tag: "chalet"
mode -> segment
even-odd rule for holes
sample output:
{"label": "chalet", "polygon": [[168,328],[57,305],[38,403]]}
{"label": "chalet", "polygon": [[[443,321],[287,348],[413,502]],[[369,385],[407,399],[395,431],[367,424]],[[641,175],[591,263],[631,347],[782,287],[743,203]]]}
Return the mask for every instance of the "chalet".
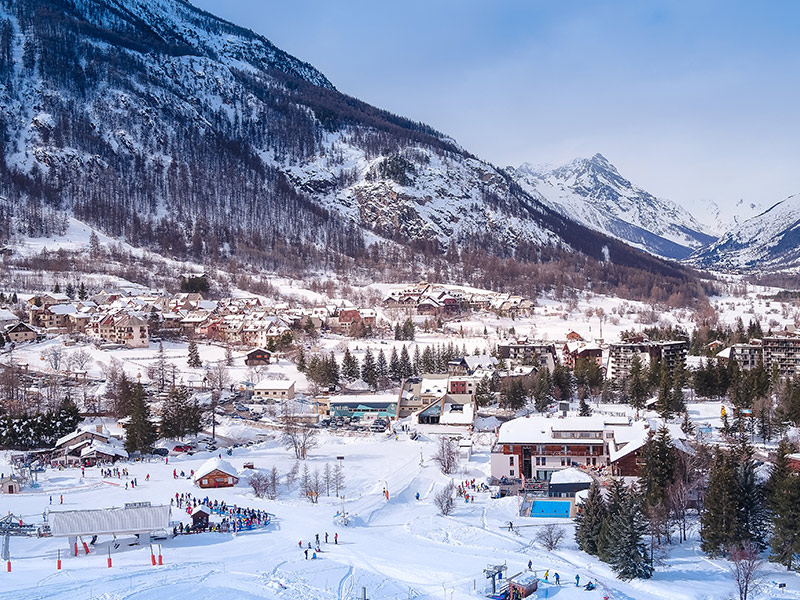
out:
{"label": "chalet", "polygon": [[0,478],[0,493],[7,494],[19,494],[21,490],[21,483],[19,479],[12,475]]}
{"label": "chalet", "polygon": [[3,329],[7,327],[15,324],[19,322],[20,320],[14,313],[9,310],[0,308],[0,329]]}
{"label": "chalet", "polygon": [[80,459],[82,464],[89,465],[93,465],[105,463],[112,463],[119,459],[128,459],[128,453],[123,449],[119,443],[115,444],[104,443],[96,440],[80,448]]}
{"label": "chalet", "polygon": [[271,352],[261,348],[257,348],[246,353],[245,362],[246,366],[253,366],[266,365],[270,364],[271,358]]}
{"label": "chalet", "polygon": [[554,418],[537,416],[516,418],[503,424],[500,428],[490,459],[492,475],[497,478],[518,478],[523,476],[527,479],[549,480],[554,472],[574,466],[589,467],[603,467],[609,464],[609,442],[614,436],[614,427],[629,427],[628,420],[601,416]]}
{"label": "chalet", "polygon": [[792,453],[787,455],[788,467],[795,471],[800,472],[800,453]]}
{"label": "chalet", "polygon": [[479,369],[495,369],[498,363],[495,357],[488,355],[469,355],[462,358],[449,361],[448,366],[448,373],[452,375],[472,375]]}
{"label": "chalet", "polygon": [[192,525],[192,530],[198,531],[199,530],[203,530],[207,528],[209,524],[209,518],[211,514],[211,509],[207,506],[201,505],[194,508],[191,513]]}
{"label": "chalet", "polygon": [[82,449],[96,442],[104,444],[108,444],[111,438],[109,432],[101,425],[83,427],[58,439],[55,444],[54,449],[65,454],[71,454],[78,455]]}
{"label": "chalet", "polygon": [[270,400],[274,401],[279,400],[292,400],[295,396],[295,382],[288,380],[263,380],[255,385],[253,392],[253,400],[261,400],[263,401]]}
{"label": "chalet", "polygon": [[585,341],[583,337],[579,334],[573,330],[571,330],[566,334],[566,339],[569,341],[576,341],[580,342]]}
{"label": "chalet", "polygon": [[[641,450],[647,442],[651,431],[655,431],[664,424],[656,419],[651,422],[641,421],[633,423],[631,427],[616,429],[609,443],[609,462],[614,476],[638,476],[639,472]],[[676,450],[686,454],[694,454],[693,450],[687,443],[687,437],[679,425],[667,424],[672,446]]]}
{"label": "chalet", "polygon": [[54,305],[63,303],[67,303],[71,300],[66,294],[53,292],[55,293],[44,294],[30,298],[27,303],[31,306],[39,306],[43,308],[47,308]]}
{"label": "chalet", "polygon": [[238,484],[239,480],[238,474],[231,464],[226,461],[216,457],[210,459],[200,466],[193,476],[193,481],[198,487],[205,488],[233,487]]}
{"label": "chalet", "polygon": [[35,340],[37,336],[36,330],[24,323],[20,322],[7,328],[5,332],[8,339],[13,343],[18,343],[29,342]]}
{"label": "chalet", "polygon": [[355,328],[356,324],[361,324],[363,320],[359,310],[354,308],[344,308],[339,311],[337,316],[330,321],[331,327],[345,335],[349,335]]}
{"label": "chalet", "polygon": [[581,359],[594,362],[598,365],[602,366],[603,362],[602,358],[603,354],[602,348],[596,344],[592,344],[581,341],[568,341],[562,348],[562,364],[571,369],[574,368],[576,360]]}

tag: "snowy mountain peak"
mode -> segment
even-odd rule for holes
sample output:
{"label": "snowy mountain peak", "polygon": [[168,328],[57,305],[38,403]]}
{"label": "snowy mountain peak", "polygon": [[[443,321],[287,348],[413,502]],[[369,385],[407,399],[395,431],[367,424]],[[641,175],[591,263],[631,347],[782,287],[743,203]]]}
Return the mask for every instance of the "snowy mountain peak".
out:
{"label": "snowy mountain peak", "polygon": [[526,191],[544,199],[551,208],[592,228],[622,240],[648,252],[667,258],[683,259],[697,249],[716,239],[686,211],[671,201],[658,198],[636,186],[620,174],[616,167],[602,154],[598,153],[590,158],[577,158],[562,166],[548,170],[533,168],[527,163],[516,169],[509,169]]}
{"label": "snowy mountain peak", "polygon": [[[739,270],[755,269],[776,270],[800,267],[800,195],[793,195],[773,205],[762,212],[738,224],[713,244],[699,251],[691,257],[691,263],[705,267]],[[754,203],[746,203],[740,200],[736,205],[736,209],[750,210],[759,205]]]}

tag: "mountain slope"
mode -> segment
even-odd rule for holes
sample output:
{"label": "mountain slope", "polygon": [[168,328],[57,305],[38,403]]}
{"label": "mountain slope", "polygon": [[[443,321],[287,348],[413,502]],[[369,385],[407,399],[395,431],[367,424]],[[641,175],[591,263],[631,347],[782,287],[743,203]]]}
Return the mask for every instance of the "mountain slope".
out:
{"label": "mountain slope", "polygon": [[793,195],[774,205],[762,213],[747,220],[721,237],[718,241],[694,254],[689,263],[708,268],[742,270],[776,270],[800,267],[800,195]]}
{"label": "mountain slope", "polygon": [[638,248],[656,255],[677,260],[685,258],[695,250],[713,241],[715,237],[706,233],[704,228],[685,210],[673,202],[657,198],[628,181],[600,153],[588,159],[578,159],[555,169],[537,168],[527,163],[510,170],[525,190],[539,197],[551,208],[593,229],[629,243]]}
{"label": "mountain slope", "polygon": [[[310,65],[283,52],[261,36],[199,10],[183,0],[0,0],[0,124],[4,142],[0,148],[0,193],[8,200],[0,205],[0,242],[20,232],[30,235],[59,230],[68,214],[134,245],[152,247],[174,258],[241,260],[265,268],[338,268],[366,255],[367,242],[389,240],[413,255],[440,253],[449,248],[535,262],[575,251],[601,265],[613,265],[688,281],[692,276],[680,267],[656,260],[570,220],[521,188],[507,173],[469,154],[446,135],[343,94]],[[613,281],[632,290],[631,273],[615,272]],[[635,286],[648,287],[643,276]]]}

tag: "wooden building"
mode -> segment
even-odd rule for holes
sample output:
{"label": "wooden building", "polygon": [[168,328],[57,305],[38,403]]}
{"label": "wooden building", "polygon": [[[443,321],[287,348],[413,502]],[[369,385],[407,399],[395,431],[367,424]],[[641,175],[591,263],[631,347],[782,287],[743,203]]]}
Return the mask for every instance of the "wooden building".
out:
{"label": "wooden building", "polygon": [[238,474],[235,468],[228,462],[216,457],[207,461],[194,473],[193,480],[198,487],[205,488],[233,487],[238,484],[239,480]]}

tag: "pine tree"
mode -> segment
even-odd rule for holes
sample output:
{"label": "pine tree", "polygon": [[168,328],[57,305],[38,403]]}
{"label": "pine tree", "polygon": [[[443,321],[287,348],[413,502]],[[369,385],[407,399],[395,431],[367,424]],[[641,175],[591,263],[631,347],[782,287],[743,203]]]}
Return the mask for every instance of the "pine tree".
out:
{"label": "pine tree", "polygon": [[790,571],[795,563],[795,556],[800,554],[800,476],[789,467],[788,455],[795,450],[788,441],[784,440],[779,444],[776,460],[766,487],[769,502],[770,516],[772,527],[772,535],[770,541],[771,551],[769,560],[786,566]]}
{"label": "pine tree", "polygon": [[53,287],[53,293],[59,294],[61,291],[60,284],[56,281]]}
{"label": "pine tree", "polygon": [[132,391],[130,406],[130,418],[126,430],[126,434],[125,449],[129,452],[148,452],[154,442],[157,438],[155,427],[150,419],[150,412],[145,391],[142,387],[141,383],[137,382]]}
{"label": "pine tree", "polygon": [[422,373],[420,363],[420,352],[419,345],[415,345],[414,355],[413,362],[413,375],[419,375]]}
{"label": "pine tree", "polygon": [[738,518],[739,514],[737,497],[738,491],[735,463],[731,456],[725,451],[718,449],[715,454],[709,476],[709,482],[705,495],[700,520],[701,549],[712,558],[723,555],[728,547],[739,541],[738,537],[739,527]]}
{"label": "pine tree", "polygon": [[79,285],[77,293],[79,300],[85,300],[88,296],[88,292],[82,280],[79,284]]}
{"label": "pine tree", "polygon": [[695,431],[695,427],[690,419],[688,411],[684,410],[683,416],[683,420],[681,424],[681,430],[686,436],[690,438],[694,435]]}
{"label": "pine tree", "polygon": [[198,347],[195,341],[191,340],[188,345],[188,352],[187,365],[191,368],[202,368],[202,362],[199,355]]}
{"label": "pine tree", "polygon": [[189,391],[184,387],[172,387],[167,397],[162,404],[161,413],[160,432],[163,437],[179,438],[187,434],[194,434],[200,431],[202,422],[202,411],[196,400],[190,398]]}
{"label": "pine tree", "polygon": [[401,379],[400,368],[400,362],[396,348],[397,347],[392,347],[389,363],[389,378],[393,381],[398,381]]}
{"label": "pine tree", "polygon": [[628,394],[631,406],[639,411],[644,408],[647,395],[646,382],[645,384],[641,360],[638,354],[635,354],[631,362],[631,366],[628,377]]}
{"label": "pine tree", "polygon": [[436,360],[434,356],[433,348],[430,346],[426,346],[423,351],[419,363],[419,371],[423,374],[429,374],[437,372]]}
{"label": "pine tree", "polygon": [[522,408],[527,404],[528,398],[523,383],[517,378],[512,378],[511,382],[507,385],[501,396],[501,406],[514,410],[518,410]]}
{"label": "pine tree", "polygon": [[533,385],[532,393],[534,401],[534,406],[537,412],[545,412],[553,399],[553,384],[549,369],[545,368],[541,368],[536,375]]}
{"label": "pine tree", "polygon": [[666,495],[667,489],[674,479],[674,470],[675,458],[672,446],[672,441],[667,428],[663,426],[655,433],[651,432],[647,443],[643,446],[640,459],[639,475],[642,495],[647,506],[654,507],[660,504],[666,504]]}
{"label": "pine tree", "polygon": [[378,354],[376,364],[376,373],[378,381],[388,379],[389,371],[387,360],[384,352],[381,347]]}
{"label": "pine tree", "polygon": [[414,341],[415,337],[415,327],[413,322],[410,317],[405,320],[402,327],[403,340]]}
{"label": "pine tree", "polygon": [[402,331],[399,322],[395,324],[394,333],[394,339],[398,341],[402,340],[403,338]]}
{"label": "pine tree", "polygon": [[666,361],[662,361],[661,365],[657,400],[656,407],[660,416],[665,420],[669,420],[672,415],[672,409],[671,380]]}
{"label": "pine tree", "polygon": [[482,407],[490,405],[494,400],[494,394],[492,393],[488,377],[485,375],[476,386],[475,393],[475,402],[477,406]]}
{"label": "pine tree", "polygon": [[606,513],[606,508],[600,487],[596,480],[593,479],[586,499],[582,504],[576,518],[575,539],[580,549],[589,554],[598,555],[598,546]]}
{"label": "pine tree", "polygon": [[377,386],[377,370],[375,361],[371,349],[367,348],[361,367],[361,379],[367,383],[371,388],[375,389]]}
{"label": "pine tree", "polygon": [[304,349],[301,345],[297,353],[296,363],[296,367],[299,373],[305,373],[307,367]]}
{"label": "pine tree", "polygon": [[606,503],[606,510],[600,532],[597,541],[597,553],[598,557],[605,562],[610,562],[610,537],[613,523],[617,516],[621,513],[624,501],[629,491],[625,486],[621,478],[613,478],[608,488],[608,495]]}
{"label": "pine tree", "polygon": [[581,398],[579,406],[579,416],[586,417],[591,416],[592,412],[591,408],[590,408],[585,399],[586,398]]}
{"label": "pine tree", "polygon": [[65,289],[65,294],[71,299],[73,299],[75,295],[75,289],[72,283],[68,282]]}
{"label": "pine tree", "polygon": [[399,366],[399,374],[401,379],[406,379],[412,376],[414,372],[412,365],[406,345],[403,345],[400,353]]}
{"label": "pine tree", "polygon": [[225,363],[227,367],[232,367],[234,364],[234,358],[232,349],[230,345],[226,345],[225,350]]}
{"label": "pine tree", "polygon": [[348,347],[346,349],[342,360],[341,373],[342,377],[347,381],[353,381],[360,378],[360,369],[358,359],[351,354]]}
{"label": "pine tree", "polygon": [[646,547],[642,539],[647,529],[647,523],[640,503],[635,493],[630,492],[626,494],[619,513],[612,522],[609,535],[609,562],[613,569],[621,580],[626,581],[636,578],[646,579],[653,576],[653,565]]}
{"label": "pine tree", "polygon": [[737,523],[739,528],[737,542],[746,541],[751,541],[763,550],[766,546],[765,535],[767,523],[767,510],[763,487],[756,481],[755,472],[755,463],[753,459],[753,449],[744,437],[736,449],[737,466],[736,471],[736,480],[738,507]]}

